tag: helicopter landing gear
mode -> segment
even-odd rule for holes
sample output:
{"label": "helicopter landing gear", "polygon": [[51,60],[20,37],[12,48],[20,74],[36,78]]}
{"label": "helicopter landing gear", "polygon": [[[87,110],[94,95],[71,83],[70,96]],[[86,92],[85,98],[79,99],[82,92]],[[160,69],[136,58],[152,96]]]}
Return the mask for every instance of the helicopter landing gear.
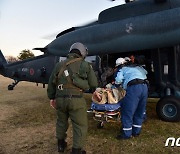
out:
{"label": "helicopter landing gear", "polygon": [[159,118],[164,121],[171,122],[176,122],[180,121],[180,99],[174,96],[166,96],[162,98],[158,101],[156,108],[156,111]]}
{"label": "helicopter landing gear", "polygon": [[14,88],[19,82],[18,80],[14,80],[16,81],[14,82],[13,83],[8,85],[8,90],[13,90]]}

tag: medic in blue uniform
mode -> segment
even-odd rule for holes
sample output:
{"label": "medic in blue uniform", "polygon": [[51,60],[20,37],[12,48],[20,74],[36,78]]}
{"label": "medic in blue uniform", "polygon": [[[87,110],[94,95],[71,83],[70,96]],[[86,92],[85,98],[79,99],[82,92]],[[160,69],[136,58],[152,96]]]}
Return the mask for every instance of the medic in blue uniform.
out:
{"label": "medic in blue uniform", "polygon": [[117,139],[128,139],[132,137],[133,136],[137,136],[140,134],[142,126],[144,114],[145,110],[146,112],[146,107],[148,95],[148,88],[146,83],[147,75],[146,77],[147,72],[142,66],[136,65],[125,65],[127,61],[123,58],[118,58],[116,62],[116,63],[120,63],[121,67],[118,71],[115,80],[115,84],[121,84],[126,91],[126,95],[125,96],[122,100],[121,112],[122,132],[117,137]]}

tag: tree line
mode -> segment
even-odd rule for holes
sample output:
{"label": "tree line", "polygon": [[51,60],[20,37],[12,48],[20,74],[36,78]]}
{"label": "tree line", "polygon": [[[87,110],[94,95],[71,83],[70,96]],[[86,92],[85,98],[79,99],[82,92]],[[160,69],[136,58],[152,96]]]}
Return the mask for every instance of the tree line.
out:
{"label": "tree line", "polygon": [[32,51],[28,50],[30,49],[24,49],[26,50],[22,50],[17,57],[11,56],[7,56],[5,57],[7,62],[9,63],[13,63],[14,62],[19,61],[30,58],[35,57],[35,56]]}

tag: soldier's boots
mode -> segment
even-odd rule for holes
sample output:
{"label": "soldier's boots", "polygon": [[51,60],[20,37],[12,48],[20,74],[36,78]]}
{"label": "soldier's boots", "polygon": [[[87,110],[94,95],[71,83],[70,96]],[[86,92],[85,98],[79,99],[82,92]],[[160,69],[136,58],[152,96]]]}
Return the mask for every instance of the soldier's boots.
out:
{"label": "soldier's boots", "polygon": [[85,150],[81,150],[79,147],[79,149],[75,148],[72,148],[72,150],[71,154],[86,154],[86,151]]}
{"label": "soldier's boots", "polygon": [[58,152],[64,152],[66,147],[67,147],[67,141],[66,143],[64,139],[60,140],[58,140]]}

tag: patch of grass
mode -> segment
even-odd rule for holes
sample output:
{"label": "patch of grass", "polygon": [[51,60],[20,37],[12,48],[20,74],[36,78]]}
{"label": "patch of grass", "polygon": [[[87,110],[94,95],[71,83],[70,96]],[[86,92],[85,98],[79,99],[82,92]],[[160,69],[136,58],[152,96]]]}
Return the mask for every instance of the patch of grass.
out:
{"label": "patch of grass", "polygon": [[[56,111],[52,109],[49,105],[49,100],[47,99],[46,90],[35,86],[31,83],[23,83],[17,86],[14,91],[8,92],[6,85],[10,84],[8,79],[7,82],[4,78],[1,81],[2,86],[0,88],[1,93],[0,97],[1,103],[0,101],[1,112],[5,110],[4,114],[1,113],[1,117],[4,116],[3,121],[4,122],[0,121],[0,133],[2,142],[0,142],[0,153],[43,153],[56,153],[55,124],[49,122],[56,121]],[[159,120],[156,114],[156,105],[157,99],[149,99],[149,102],[147,106],[147,112],[148,120],[143,125],[141,136],[127,140],[118,141],[115,138],[119,131],[122,123],[105,123],[104,128],[99,130],[97,127],[98,122],[93,120],[92,116],[88,114],[88,124],[89,124],[87,141],[85,149],[86,149],[87,153],[100,154],[136,154],[134,153],[143,154],[147,153],[150,154],[157,154],[161,153],[165,154],[176,153],[180,153],[180,147],[165,147],[165,142],[168,137],[173,137],[177,138],[180,137],[180,123],[172,123],[166,122]],[[72,137],[69,133],[67,138],[68,142],[68,152],[70,152],[72,145]],[[84,95],[87,101],[87,108],[89,108],[91,104],[91,96],[89,93]],[[71,128],[70,128],[68,133],[71,132]]]}
{"label": "patch of grass", "polygon": [[8,123],[16,127],[30,127],[39,125],[43,125],[56,119],[56,114],[55,110],[52,109],[49,105],[49,103],[45,102],[41,102],[41,104],[39,104],[33,107],[25,107],[25,106],[19,109],[18,113],[17,113],[13,116],[8,119]]}
{"label": "patch of grass", "polygon": [[[164,122],[159,120],[156,114],[155,107],[156,109],[156,103],[148,103],[147,108],[148,119],[146,123],[144,123],[141,135],[139,137],[130,139],[131,140],[125,140],[119,141],[115,139],[116,136],[119,132],[122,123],[105,123],[104,128],[99,130],[97,127],[98,122],[93,120],[92,116],[88,115],[88,119],[89,127],[88,132],[87,149],[93,147],[93,153],[98,153],[102,154],[111,153],[116,154],[120,153],[124,154],[129,153],[137,153],[141,154],[146,153],[178,153],[180,150],[177,146],[173,148],[169,147],[165,148],[164,145],[167,138],[171,136],[178,138],[180,134],[179,131],[180,127],[180,123],[172,123]],[[50,108],[49,104],[46,99],[40,98],[41,103],[33,107],[28,108],[24,107],[19,110],[18,114],[16,114],[8,120],[10,124],[16,127],[34,127],[45,124],[52,121],[52,120],[56,120],[56,112]],[[87,106],[90,107],[91,101],[91,94],[84,94],[87,101]],[[39,147],[34,147],[37,148]]]}
{"label": "patch of grass", "polygon": [[[33,95],[35,96],[31,97],[31,100],[25,101],[26,103],[30,102],[34,102],[33,105],[34,106],[28,106],[24,104],[22,106],[15,115],[14,115],[7,120],[9,124],[15,127],[29,127],[46,124],[46,123],[57,120],[56,119],[56,110],[52,109],[49,104],[49,100],[46,97],[42,96],[44,97],[38,96],[40,97]],[[85,97],[89,105],[90,105],[91,94],[85,94]],[[6,101],[5,103],[8,105],[12,105],[15,104],[15,101]]]}
{"label": "patch of grass", "polygon": [[156,114],[156,102],[149,102],[147,105],[147,111],[148,119],[143,125],[142,132],[140,136],[129,140],[123,140],[119,141],[115,139],[116,135],[120,132],[121,123],[105,123],[104,128],[102,129],[98,129],[97,127],[97,123],[99,122],[94,121],[90,115],[89,118],[89,138],[94,138],[94,143],[95,149],[94,153],[111,153],[116,154],[120,153],[124,154],[129,153],[133,153],[131,154],[137,153],[141,154],[148,153],[179,153],[180,151],[179,147],[165,147],[165,142],[167,138],[172,136],[176,138],[180,136],[179,128],[180,130],[180,123],[172,123],[166,122],[159,120]]}

